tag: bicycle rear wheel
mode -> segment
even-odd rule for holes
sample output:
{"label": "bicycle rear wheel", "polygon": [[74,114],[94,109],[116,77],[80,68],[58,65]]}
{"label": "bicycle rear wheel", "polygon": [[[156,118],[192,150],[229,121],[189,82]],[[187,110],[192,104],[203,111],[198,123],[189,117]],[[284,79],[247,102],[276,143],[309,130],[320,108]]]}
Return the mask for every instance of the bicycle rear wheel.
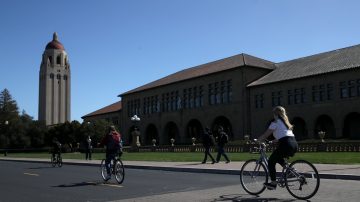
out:
{"label": "bicycle rear wheel", "polygon": [[290,194],[296,198],[303,200],[308,199],[312,197],[317,193],[320,183],[320,178],[317,170],[314,165],[307,161],[303,160],[297,160],[292,162],[286,170],[285,177],[285,183],[286,187]]}
{"label": "bicycle rear wheel", "polygon": [[251,159],[251,160],[246,161],[242,167],[240,173],[240,181],[242,186],[246,192],[253,195],[257,195],[263,192],[265,189],[264,183],[268,181],[268,173],[266,168],[264,164],[255,159]]}
{"label": "bicycle rear wheel", "polygon": [[56,165],[56,157],[51,156],[51,163],[52,167],[55,167]]}
{"label": "bicycle rear wheel", "polygon": [[63,163],[62,161],[62,157],[59,155],[57,159],[57,161],[58,167],[62,167]]}
{"label": "bicycle rear wheel", "polygon": [[125,170],[122,162],[119,158],[118,160],[116,160],[114,167],[115,178],[118,183],[121,184],[124,180],[125,174]]}
{"label": "bicycle rear wheel", "polygon": [[104,158],[101,162],[100,167],[101,175],[104,181],[105,179],[106,181],[107,173],[106,167],[105,163],[105,160]]}

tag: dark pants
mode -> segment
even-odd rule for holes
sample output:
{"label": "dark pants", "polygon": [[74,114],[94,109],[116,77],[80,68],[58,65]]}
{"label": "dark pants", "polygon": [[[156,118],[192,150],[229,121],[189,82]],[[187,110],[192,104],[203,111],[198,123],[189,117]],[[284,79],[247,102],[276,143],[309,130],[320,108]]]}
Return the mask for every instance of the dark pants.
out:
{"label": "dark pants", "polygon": [[218,150],[216,161],[219,162],[222,154],[222,156],[225,156],[223,157],[227,160],[225,161],[230,161],[226,153],[225,152],[224,147],[222,146],[220,146],[219,145]]}
{"label": "dark pants", "polygon": [[118,154],[118,150],[107,150],[106,152],[105,167],[106,165],[107,174],[109,175],[111,174],[110,170],[111,172],[111,162],[113,159],[113,162]]}
{"label": "dark pants", "polygon": [[270,177],[272,181],[276,181],[276,163],[278,163],[283,166],[285,165],[285,162],[284,158],[287,158],[294,155],[297,151],[298,147],[298,145],[294,137],[292,137],[286,136],[288,137],[284,137],[279,140],[279,145],[273,152],[269,158],[268,165]]}
{"label": "dark pants", "polygon": [[91,149],[87,149],[86,152],[86,160],[89,160],[87,159],[91,160],[92,153]]}
{"label": "dark pants", "polygon": [[204,158],[203,163],[206,163],[208,155],[211,159],[213,163],[214,161],[215,163],[215,161],[213,157],[210,152],[210,147],[205,147],[205,154]]}

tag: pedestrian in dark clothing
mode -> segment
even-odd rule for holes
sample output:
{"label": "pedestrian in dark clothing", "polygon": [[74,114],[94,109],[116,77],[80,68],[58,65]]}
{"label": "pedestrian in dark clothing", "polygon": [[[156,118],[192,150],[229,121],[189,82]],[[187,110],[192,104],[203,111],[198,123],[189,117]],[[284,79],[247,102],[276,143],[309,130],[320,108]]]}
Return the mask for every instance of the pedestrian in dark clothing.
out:
{"label": "pedestrian in dark clothing", "polygon": [[87,139],[86,140],[86,144],[85,142],[86,147],[85,150],[86,148],[86,160],[91,160],[92,152],[92,141],[89,135]]}
{"label": "pedestrian in dark clothing", "polygon": [[230,160],[225,152],[224,148],[226,144],[227,142],[228,144],[228,135],[224,132],[223,127],[220,126],[218,129],[218,151],[216,161],[217,164],[220,161],[221,155],[225,157],[226,163],[230,163]]}
{"label": "pedestrian in dark clothing", "polygon": [[212,135],[210,130],[207,126],[205,129],[205,131],[203,135],[203,145],[205,149],[205,153],[204,160],[203,159],[202,164],[205,164],[207,160],[208,155],[211,158],[212,162],[213,165],[215,162],[215,161],[213,157],[210,152],[211,145],[212,146],[214,146],[214,143]]}

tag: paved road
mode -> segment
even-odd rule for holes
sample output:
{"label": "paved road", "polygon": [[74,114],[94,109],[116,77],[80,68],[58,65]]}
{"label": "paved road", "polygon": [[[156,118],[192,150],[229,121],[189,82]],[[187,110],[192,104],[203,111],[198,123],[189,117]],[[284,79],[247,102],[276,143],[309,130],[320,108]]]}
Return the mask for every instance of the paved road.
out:
{"label": "paved road", "polygon": [[[134,169],[127,169],[124,184],[120,186],[115,183],[103,184],[100,178],[98,167],[84,166],[76,166],[66,165],[61,168],[51,168],[48,164],[38,163],[28,163],[0,161],[0,202],[15,201],[173,201],[243,201],[247,202],[260,201],[297,201],[289,195],[285,189],[279,189],[275,191],[266,191],[259,197],[254,197],[247,194],[240,188],[238,177],[235,175],[213,174],[180,172],[174,172]],[[356,202],[360,197],[360,181],[342,180],[322,180],[319,192],[311,201],[341,201]]]}

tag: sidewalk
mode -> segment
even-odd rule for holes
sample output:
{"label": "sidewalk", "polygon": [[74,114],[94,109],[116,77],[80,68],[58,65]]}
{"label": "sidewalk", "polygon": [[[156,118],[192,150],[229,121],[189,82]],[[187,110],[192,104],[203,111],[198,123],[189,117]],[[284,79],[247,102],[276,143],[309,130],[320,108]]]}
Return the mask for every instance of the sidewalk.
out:
{"label": "sidewalk", "polygon": [[[239,172],[244,162],[232,162],[228,164],[221,162],[216,164],[206,163],[208,164],[203,164],[195,162],[164,162],[142,161],[124,161],[125,168],[140,169],[165,170],[164,171],[190,172],[207,173],[222,174],[239,175]],[[349,165],[327,164],[314,164],[317,169],[319,173],[321,178],[326,179],[356,180],[360,180],[360,165]],[[62,163],[70,165],[95,166],[99,166],[101,161],[99,160],[92,160],[90,161],[74,159],[64,159]],[[18,158],[0,157],[0,160],[11,161],[26,162],[49,163],[49,159],[25,158]],[[280,167],[276,170],[281,171]]]}

